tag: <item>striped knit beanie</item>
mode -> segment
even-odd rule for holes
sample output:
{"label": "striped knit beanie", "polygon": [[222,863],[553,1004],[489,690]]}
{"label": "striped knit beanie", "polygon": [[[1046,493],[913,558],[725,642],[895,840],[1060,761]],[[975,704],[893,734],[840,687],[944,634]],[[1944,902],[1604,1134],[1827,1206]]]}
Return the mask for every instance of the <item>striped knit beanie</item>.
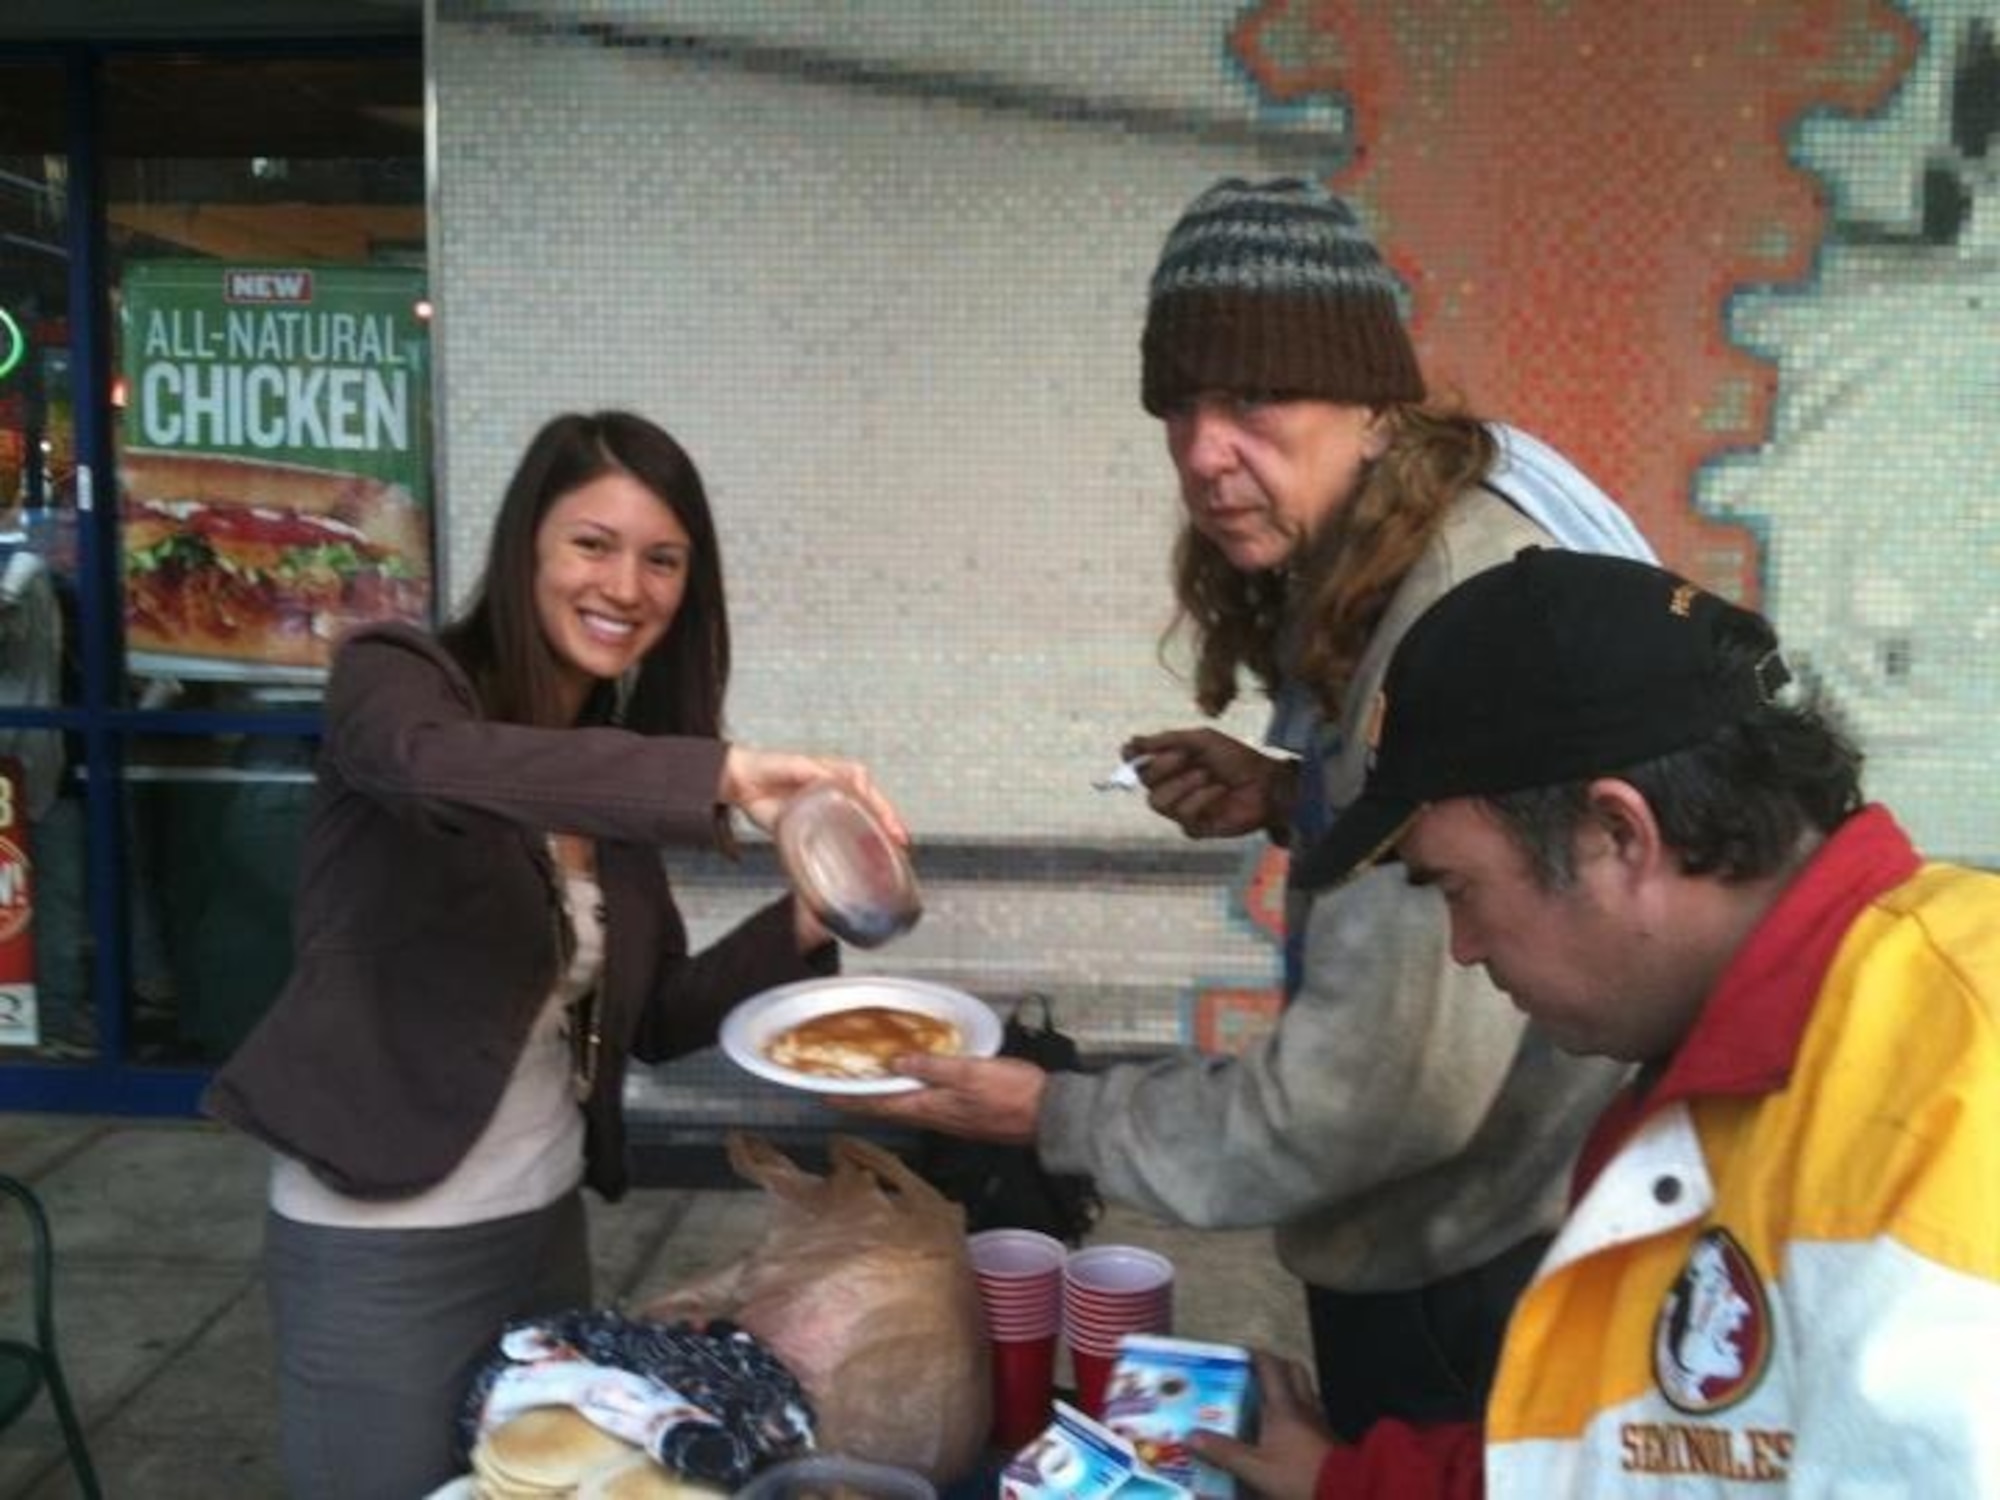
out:
{"label": "striped knit beanie", "polygon": [[1152,279],[1142,347],[1142,403],[1156,417],[1203,390],[1314,398],[1363,405],[1421,401],[1426,387],[1401,316],[1395,280],[1348,204],[1315,183],[1292,178],[1253,183],[1233,178],[1218,182],[1197,197],[1168,235]]}

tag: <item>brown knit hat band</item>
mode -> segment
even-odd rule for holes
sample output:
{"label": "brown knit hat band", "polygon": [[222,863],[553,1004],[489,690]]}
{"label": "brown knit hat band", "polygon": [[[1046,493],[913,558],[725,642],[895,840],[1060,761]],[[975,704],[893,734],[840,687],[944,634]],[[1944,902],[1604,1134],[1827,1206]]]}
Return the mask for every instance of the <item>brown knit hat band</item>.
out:
{"label": "brown knit hat band", "polygon": [[1313,398],[1368,405],[1421,401],[1426,390],[1402,317],[1396,282],[1349,205],[1315,183],[1293,178],[1256,183],[1227,178],[1201,193],[1170,232],[1153,275],[1142,347],[1142,402],[1156,417],[1203,390]]}
{"label": "brown knit hat band", "polygon": [[1285,296],[1236,292],[1184,293],[1154,304],[1142,340],[1142,404],[1157,418],[1181,402],[1206,391],[1308,398],[1363,405],[1421,402],[1427,392],[1416,355],[1393,299],[1385,295],[1341,298]]}

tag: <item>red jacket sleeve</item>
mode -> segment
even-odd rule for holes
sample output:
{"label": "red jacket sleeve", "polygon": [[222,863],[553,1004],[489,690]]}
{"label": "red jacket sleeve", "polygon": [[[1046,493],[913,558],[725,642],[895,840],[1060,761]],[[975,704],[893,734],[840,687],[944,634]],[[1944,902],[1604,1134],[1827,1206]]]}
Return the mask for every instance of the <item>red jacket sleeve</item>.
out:
{"label": "red jacket sleeve", "polygon": [[1315,1500],[1479,1500],[1483,1495],[1483,1431],[1476,1423],[1419,1425],[1384,1419],[1371,1426],[1359,1444],[1335,1447],[1323,1461],[1316,1479]]}

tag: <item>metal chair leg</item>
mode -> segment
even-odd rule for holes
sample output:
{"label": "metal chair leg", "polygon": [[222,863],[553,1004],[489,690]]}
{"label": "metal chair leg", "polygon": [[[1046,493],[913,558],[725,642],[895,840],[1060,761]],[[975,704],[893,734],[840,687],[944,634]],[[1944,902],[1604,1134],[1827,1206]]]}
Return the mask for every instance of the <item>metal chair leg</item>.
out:
{"label": "metal chair leg", "polygon": [[68,1458],[87,1500],[102,1500],[102,1494],[85,1438],[84,1430],[64,1377],[57,1349],[53,1307],[54,1256],[53,1239],[47,1216],[38,1196],[24,1182],[0,1174],[0,1193],[17,1201],[25,1213],[31,1234],[33,1308],[35,1329],[33,1352],[41,1377],[41,1382],[55,1408]]}
{"label": "metal chair leg", "polygon": [[46,1359],[47,1390],[56,1411],[70,1462],[86,1500],[102,1500],[102,1493],[88,1448],[80,1419],[70,1396],[66,1382],[54,1352],[49,1350]]}

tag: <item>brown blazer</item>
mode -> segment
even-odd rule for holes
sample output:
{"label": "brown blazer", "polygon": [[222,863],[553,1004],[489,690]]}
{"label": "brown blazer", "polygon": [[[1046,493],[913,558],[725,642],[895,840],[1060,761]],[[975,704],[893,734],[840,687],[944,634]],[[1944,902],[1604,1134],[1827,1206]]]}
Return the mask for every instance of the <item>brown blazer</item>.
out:
{"label": "brown blazer", "polygon": [[653,1062],[710,1044],[725,1013],[741,997],[838,966],[834,945],[798,954],[789,897],[769,905],[703,952],[691,955],[658,846],[712,842],[723,742],[598,728],[540,729],[483,721],[470,683],[434,637],[406,626],[378,626],[354,634],[338,654],[325,697],[325,730],[294,913],[294,968],[273,1006],[209,1085],[202,1108],[303,1162],[334,1189],[366,1199],[410,1195],[443,1180],[486,1126],[553,982],[568,935],[544,834],[563,830],[595,838],[605,907],[602,1046],[587,1114],[586,1181],[610,1200],[627,1187],[622,1099],[628,1054]]}

